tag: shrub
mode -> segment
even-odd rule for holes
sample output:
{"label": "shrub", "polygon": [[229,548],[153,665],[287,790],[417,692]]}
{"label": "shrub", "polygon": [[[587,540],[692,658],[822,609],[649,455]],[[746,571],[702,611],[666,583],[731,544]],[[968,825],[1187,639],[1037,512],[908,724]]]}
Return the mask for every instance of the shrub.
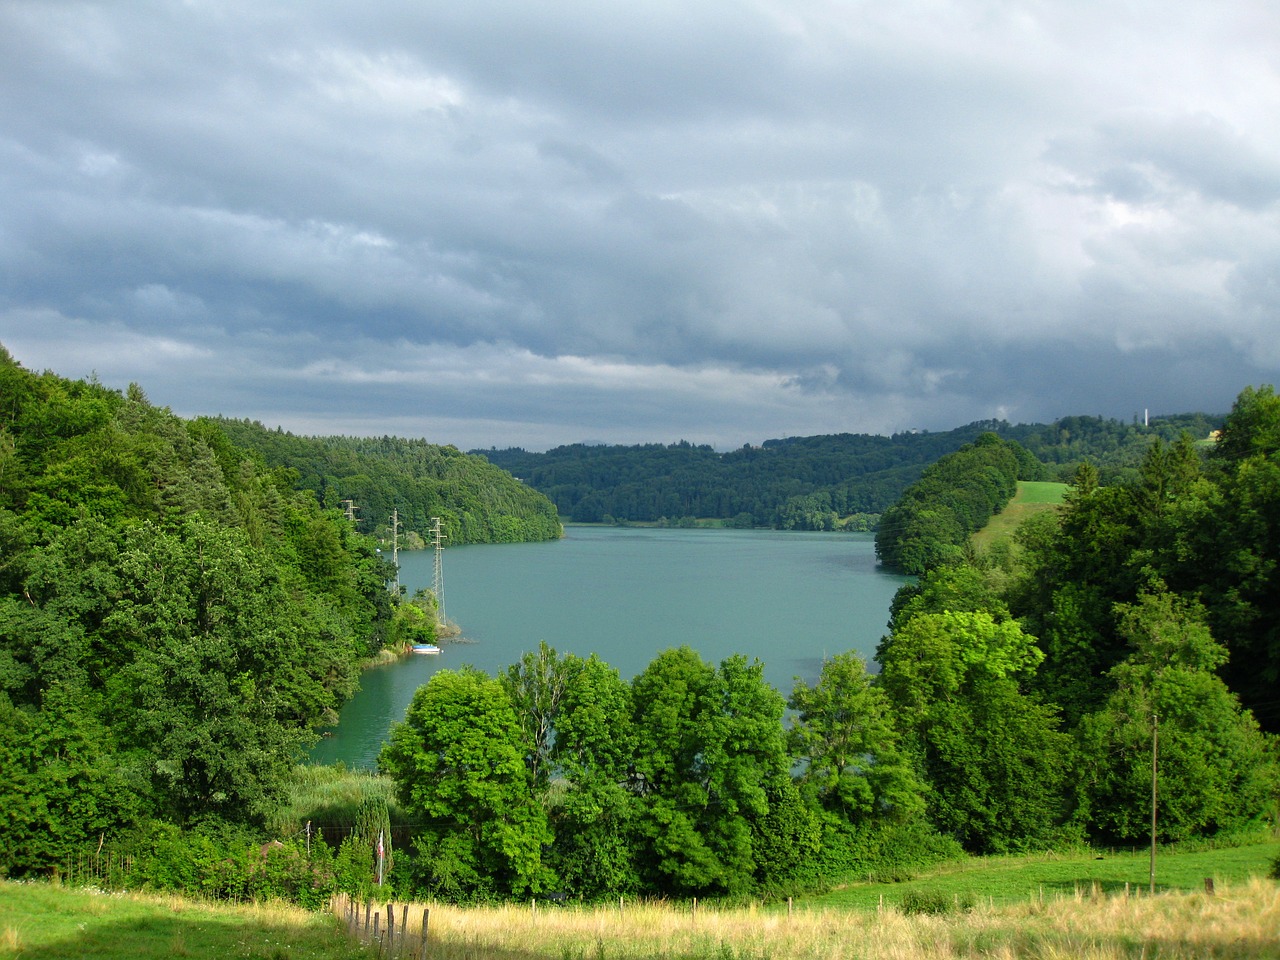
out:
{"label": "shrub", "polygon": [[902,911],[909,915],[945,915],[955,912],[967,912],[973,908],[973,896],[967,893],[962,897],[935,890],[912,890],[905,894],[902,901]]}

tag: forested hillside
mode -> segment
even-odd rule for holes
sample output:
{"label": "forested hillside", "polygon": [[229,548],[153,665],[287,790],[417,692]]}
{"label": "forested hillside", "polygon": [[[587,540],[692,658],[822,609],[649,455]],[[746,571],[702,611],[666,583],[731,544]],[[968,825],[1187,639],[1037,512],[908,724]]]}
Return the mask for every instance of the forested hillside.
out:
{"label": "forested hillside", "polygon": [[559,524],[550,503],[482,459],[411,441],[306,440],[253,425],[208,419],[186,421],[151,405],[137,384],[124,393],[23,368],[0,346],[0,809],[0,874],[46,869],[94,838],[145,833],[165,824],[259,824],[275,807],[302,749],[356,686],[358,665],[386,645],[435,639],[432,597],[404,600],[388,591],[395,574],[371,538],[360,533],[333,501],[348,496],[373,513],[400,507],[405,522],[441,515],[452,542],[558,537]]}
{"label": "forested hillside", "polygon": [[1159,835],[1166,840],[1219,836],[1274,815],[1278,806],[1277,742],[1258,730],[1280,731],[1277,526],[1280,521],[1280,400],[1269,387],[1241,393],[1216,444],[1205,453],[1188,437],[1151,444],[1132,479],[1104,485],[1092,465],[1081,465],[1061,512],[1042,515],[1019,530],[1016,550],[995,562],[954,553],[936,555],[917,584],[899,592],[890,631],[879,651],[881,681],[931,791],[925,800],[933,823],[977,850],[1041,841],[1051,824],[1074,824],[1103,842],[1138,843],[1151,829],[1152,745],[1159,740]]}
{"label": "forested hillside", "polygon": [[928,466],[919,480],[907,489],[900,500],[883,514],[876,533],[876,552],[881,563],[900,572],[917,575],[943,563],[963,559],[970,536],[985,526],[992,516],[1004,509],[1016,491],[1018,480],[1038,480],[1043,473],[1043,466],[1016,442],[1004,440],[994,433],[986,433],[970,444]]}
{"label": "forested hillside", "polygon": [[395,437],[301,437],[251,421],[218,419],[213,421],[237,446],[258,453],[269,466],[296,470],[300,487],[314,491],[323,506],[337,508],[347,499],[355,503],[358,530],[387,539],[393,510],[397,510],[403,532],[426,539],[434,517],[439,517],[449,544],[516,542],[555,539],[562,534],[557,512],[548,499],[481,457],[461,453],[454,447]]}
{"label": "forested hillside", "polygon": [[575,444],[536,454],[520,449],[475,451],[550,497],[561,514],[579,522],[676,520],[689,517],[716,518],[739,524],[793,529],[835,529],[847,518],[863,515],[867,521],[852,524],[862,530],[919,479],[926,466],[990,431],[1018,443],[1046,466],[1042,479],[1068,479],[1082,459],[1095,463],[1107,478],[1125,476],[1137,468],[1147,447],[1154,439],[1174,440],[1185,430],[1202,440],[1222,419],[1192,414],[1154,419],[1147,426],[1096,417],[1069,417],[1051,424],[1011,425],[1002,421],[980,421],[942,433],[914,432],[890,436],[841,434],[771,440],[719,454],[709,446],[686,443],[621,446]]}
{"label": "forested hillside", "polygon": [[234,446],[212,421],[187,422],[151,405],[136,384],[125,394],[89,383],[27,372],[0,347],[0,809],[0,872],[17,873],[55,863],[91,838],[161,821],[180,823],[211,817],[253,822],[267,814],[311,729],[354,689],[358,663],[381,646],[395,619],[387,582],[393,573],[368,538],[356,534],[339,512],[322,510],[311,491],[296,490],[290,472],[267,467]]}

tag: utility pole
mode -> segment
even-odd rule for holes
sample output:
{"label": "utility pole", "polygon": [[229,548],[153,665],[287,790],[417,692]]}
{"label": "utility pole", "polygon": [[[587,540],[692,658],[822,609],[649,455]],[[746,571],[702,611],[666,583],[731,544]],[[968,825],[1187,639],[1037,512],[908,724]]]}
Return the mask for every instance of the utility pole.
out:
{"label": "utility pole", "polygon": [[1155,895],[1156,859],[1157,817],[1158,782],[1157,771],[1158,741],[1158,716],[1153,709],[1152,753],[1151,769],[1152,773],[1151,810],[1151,839],[1149,881],[1150,894]]}
{"label": "utility pole", "polygon": [[432,533],[434,550],[433,589],[437,604],[437,614],[438,622],[443,625],[446,621],[442,559],[442,549],[444,536],[441,527],[441,519],[437,517],[432,517]]}
{"label": "utility pole", "polygon": [[395,577],[395,593],[398,597],[401,591],[399,578],[398,555],[398,531],[400,524],[398,517],[398,508],[393,508],[391,528],[393,555],[393,564],[396,570]]}

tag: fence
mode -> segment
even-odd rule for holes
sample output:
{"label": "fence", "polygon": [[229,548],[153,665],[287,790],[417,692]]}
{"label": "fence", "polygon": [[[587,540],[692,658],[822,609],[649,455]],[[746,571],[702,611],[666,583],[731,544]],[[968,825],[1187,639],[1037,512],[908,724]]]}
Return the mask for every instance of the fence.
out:
{"label": "fence", "polygon": [[408,904],[399,904],[399,921],[397,922],[397,904],[388,901],[383,908],[375,908],[371,901],[362,903],[345,895],[337,895],[332,902],[332,911],[343,919],[350,936],[362,943],[375,949],[379,957],[418,960],[426,956],[429,926],[430,908],[423,908],[420,923],[416,931],[410,931],[410,908]]}

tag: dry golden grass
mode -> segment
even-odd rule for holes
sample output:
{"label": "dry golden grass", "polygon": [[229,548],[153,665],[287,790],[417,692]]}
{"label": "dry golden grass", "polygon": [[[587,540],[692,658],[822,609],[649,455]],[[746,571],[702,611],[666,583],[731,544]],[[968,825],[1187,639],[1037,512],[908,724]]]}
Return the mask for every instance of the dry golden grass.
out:
{"label": "dry golden grass", "polygon": [[[787,912],[785,907],[725,910],[638,904],[597,908],[509,906],[471,908],[431,905],[428,955],[436,960],[579,960],[670,958],[767,958],[779,960],[945,960],[952,958],[999,958],[1003,960],[1100,960],[1222,958],[1229,960],[1274,960],[1280,956],[1280,887],[1261,878],[1236,887],[1219,886],[1218,895],[1174,894],[1153,897],[1079,896],[1009,907],[983,907],[941,916],[908,916],[893,908],[871,913],[824,909]],[[419,944],[423,904],[411,906],[407,945]],[[335,904],[340,917],[346,905]]]}

